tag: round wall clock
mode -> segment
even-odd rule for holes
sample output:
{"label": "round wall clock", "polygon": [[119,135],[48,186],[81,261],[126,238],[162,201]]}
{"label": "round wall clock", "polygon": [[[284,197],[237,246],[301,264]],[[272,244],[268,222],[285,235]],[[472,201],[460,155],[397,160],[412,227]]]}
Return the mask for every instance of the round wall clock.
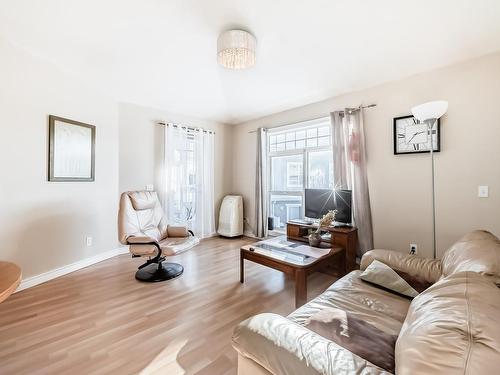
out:
{"label": "round wall clock", "polygon": [[409,154],[430,152],[430,138],[432,135],[433,152],[440,152],[440,123],[439,119],[433,126],[432,130],[430,132],[427,125],[428,124],[420,123],[412,115],[394,118],[393,122],[394,126],[393,134],[394,138],[394,154]]}

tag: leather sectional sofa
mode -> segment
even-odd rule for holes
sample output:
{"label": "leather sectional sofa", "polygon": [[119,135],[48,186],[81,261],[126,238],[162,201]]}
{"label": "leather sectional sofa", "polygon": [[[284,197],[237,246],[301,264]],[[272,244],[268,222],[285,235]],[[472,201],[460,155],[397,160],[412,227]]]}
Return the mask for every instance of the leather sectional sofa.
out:
{"label": "leather sectional sofa", "polygon": [[[466,235],[445,252],[442,260],[429,259],[387,250],[372,250],[363,256],[359,271],[353,271],[336,282],[322,294],[286,317],[269,313],[259,314],[240,323],[234,330],[233,345],[238,353],[238,375],[278,375],[389,374],[423,374],[472,375],[500,373],[500,288],[500,240],[487,231],[475,231]],[[389,265],[421,293],[414,300],[360,280],[360,275],[374,259]]]}

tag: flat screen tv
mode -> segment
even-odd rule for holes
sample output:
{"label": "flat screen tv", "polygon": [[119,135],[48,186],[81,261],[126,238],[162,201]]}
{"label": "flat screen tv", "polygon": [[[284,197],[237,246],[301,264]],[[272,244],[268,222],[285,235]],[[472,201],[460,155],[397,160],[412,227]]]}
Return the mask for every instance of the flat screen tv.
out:
{"label": "flat screen tv", "polygon": [[335,221],[344,224],[351,224],[352,220],[352,212],[351,208],[352,202],[352,190],[313,189],[305,189],[305,217],[313,219],[321,219],[329,210],[337,210],[336,218]]}

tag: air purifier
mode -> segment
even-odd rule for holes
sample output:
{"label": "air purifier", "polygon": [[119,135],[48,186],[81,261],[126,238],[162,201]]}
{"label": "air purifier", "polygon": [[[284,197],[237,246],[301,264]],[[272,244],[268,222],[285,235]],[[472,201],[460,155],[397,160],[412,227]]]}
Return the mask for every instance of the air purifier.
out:
{"label": "air purifier", "polygon": [[220,208],[219,219],[218,234],[222,236],[229,237],[233,237],[243,235],[243,201],[241,196],[235,195],[227,195],[223,200]]}

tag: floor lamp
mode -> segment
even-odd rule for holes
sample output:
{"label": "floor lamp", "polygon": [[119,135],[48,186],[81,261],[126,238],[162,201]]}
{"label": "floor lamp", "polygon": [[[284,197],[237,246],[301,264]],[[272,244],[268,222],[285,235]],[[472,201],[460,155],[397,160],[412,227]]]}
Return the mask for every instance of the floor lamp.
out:
{"label": "floor lamp", "polygon": [[[422,123],[428,124],[428,136],[429,148],[431,156],[432,189],[432,224],[433,232],[432,230],[433,246],[433,257],[436,258],[436,226],[435,195],[435,178],[434,157],[433,128],[437,123],[438,119],[445,114],[448,108],[448,101],[432,101],[413,107],[412,112],[413,116]],[[437,127],[436,129],[436,135],[437,133]]]}

